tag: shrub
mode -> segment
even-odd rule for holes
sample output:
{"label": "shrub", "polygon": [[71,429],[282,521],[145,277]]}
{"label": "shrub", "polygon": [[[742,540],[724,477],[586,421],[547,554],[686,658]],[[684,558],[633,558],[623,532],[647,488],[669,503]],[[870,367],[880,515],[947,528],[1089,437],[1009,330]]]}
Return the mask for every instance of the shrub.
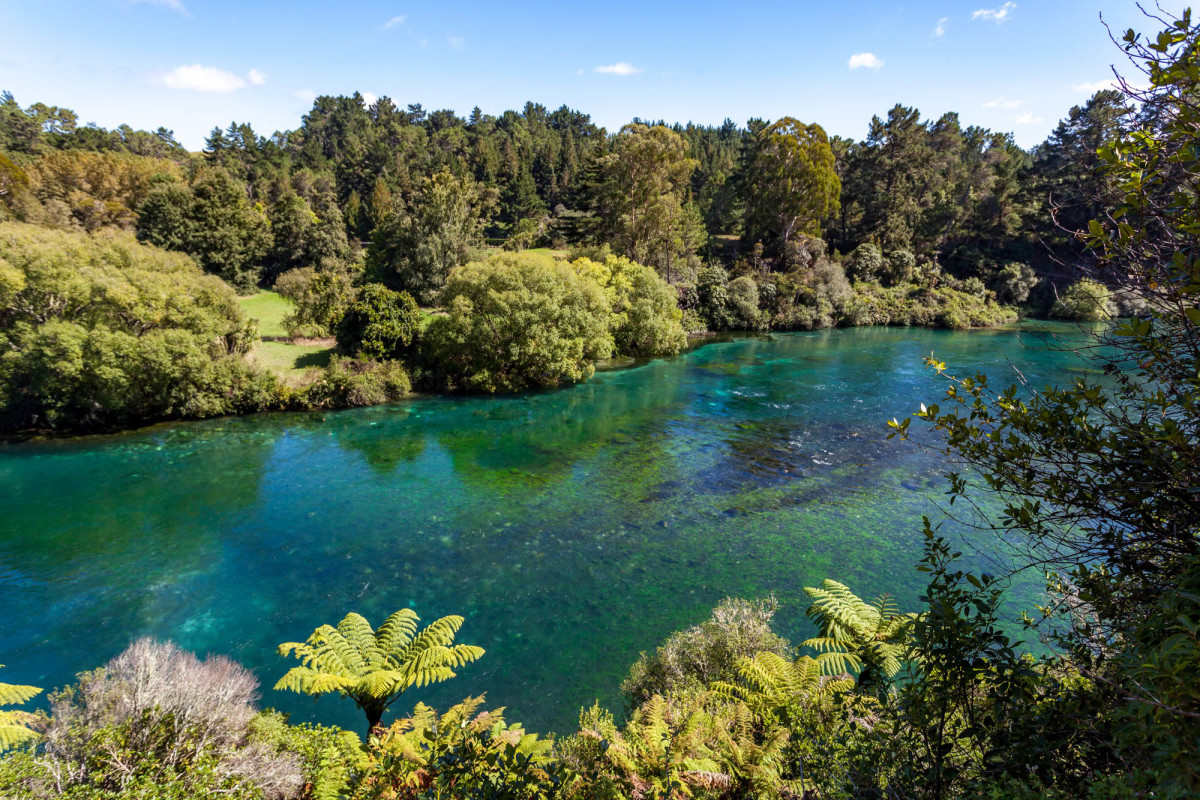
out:
{"label": "shrub", "polygon": [[862,243],[848,256],[846,271],[847,277],[856,282],[875,282],[879,280],[882,274],[885,262],[879,248],[869,243]]}
{"label": "shrub", "polygon": [[348,306],[337,324],[336,334],[339,347],[347,353],[367,358],[392,359],[401,357],[413,342],[420,328],[421,313],[411,295],[405,292],[395,292],[380,284],[367,284],[360,292],[358,298]]}
{"label": "shrub", "polygon": [[526,252],[493,254],[487,261],[471,263],[452,272],[441,299],[449,314],[434,319],[423,334],[423,359],[440,383],[450,389],[489,392],[504,392],[585,380],[594,372],[594,361],[611,356],[613,344],[609,329],[610,304],[604,292],[595,282],[547,256]]}
{"label": "shrub", "polygon": [[670,699],[699,691],[715,681],[735,682],[738,676],[737,667],[739,658],[761,652],[771,652],[786,656],[790,649],[787,642],[772,631],[770,624],[780,605],[774,598],[756,602],[726,597],[713,611],[709,620],[697,626],[673,634],[650,656],[643,652],[620,687],[630,707],[636,707],[657,694]]}
{"label": "shrub", "polygon": [[250,368],[242,357],[256,339],[254,325],[245,318],[230,288],[215,277],[204,275],[188,257],[140,245],[129,234],[89,236],[10,223],[0,225],[0,408],[0,426],[18,428],[38,425],[59,428],[107,425],[164,418],[205,417],[253,409],[256,401],[272,393],[273,378]]}
{"label": "shrub", "polygon": [[759,288],[753,279],[748,276],[742,276],[730,282],[727,289],[729,306],[734,324],[738,327],[749,330],[754,330],[764,326],[766,321],[759,311]]}
{"label": "shrub", "polygon": [[280,798],[293,795],[303,784],[298,757],[249,738],[258,683],[248,670],[219,655],[203,661],[169,643],[161,644],[143,638],[101,669],[79,675],[79,684],[51,695],[51,714],[39,767],[26,781],[33,795],[59,793],[46,791],[51,784],[61,791],[75,786],[89,794],[99,792],[121,792],[129,796],[223,796]]}
{"label": "shrub", "polygon": [[311,408],[338,408],[376,405],[400,399],[411,393],[411,383],[407,372],[400,363],[393,361],[375,361],[333,356],[329,364],[305,391],[303,404]]}
{"label": "shrub", "polygon": [[701,269],[697,275],[696,288],[698,303],[697,308],[711,331],[730,330],[737,325],[731,309],[728,288],[729,278],[726,270],[718,266],[710,266]]}
{"label": "shrub", "polygon": [[593,280],[605,290],[613,313],[610,323],[616,353],[623,355],[642,357],[678,354],[686,344],[686,334],[680,322],[682,316],[677,301],[677,291],[653,269],[623,257],[609,256],[603,263],[582,258],[570,264],[577,272]]}
{"label": "shrub", "polygon": [[1051,311],[1052,316],[1068,319],[1085,321],[1092,320],[1105,320],[1113,318],[1116,313],[1116,307],[1111,290],[1100,282],[1088,279],[1081,279],[1070,286],[1058,297]]}
{"label": "shrub", "polygon": [[355,298],[351,277],[347,272],[338,269],[318,270],[311,267],[302,267],[285,272],[276,280],[274,290],[294,303],[294,311],[283,319],[283,324],[290,336],[315,338],[329,335],[336,327]]}

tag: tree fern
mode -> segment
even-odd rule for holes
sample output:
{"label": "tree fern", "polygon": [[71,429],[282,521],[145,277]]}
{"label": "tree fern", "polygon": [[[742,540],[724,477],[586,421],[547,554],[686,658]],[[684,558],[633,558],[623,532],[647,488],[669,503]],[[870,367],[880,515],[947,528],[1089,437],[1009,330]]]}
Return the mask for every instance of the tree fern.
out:
{"label": "tree fern", "polygon": [[464,620],[460,615],[443,617],[418,632],[419,617],[408,608],[393,613],[376,631],[360,614],[350,613],[336,626],[322,625],[303,643],[290,642],[279,645],[278,651],[283,657],[293,653],[303,664],[288,671],[276,684],[276,689],[316,695],[335,693],[352,698],[367,716],[369,734],[379,725],[384,712],[405,690],[455,678],[455,670],[484,655],[482,647],[452,643]]}
{"label": "tree fern", "polygon": [[[38,735],[31,727],[36,718],[33,714],[21,711],[0,709],[0,752],[28,743],[36,739]],[[22,704],[40,693],[42,689],[31,686],[0,683],[0,706]]]}
{"label": "tree fern", "polygon": [[909,629],[917,615],[900,613],[888,595],[882,595],[871,603],[865,602],[844,585],[832,580],[824,580],[820,588],[805,588],[804,592],[814,601],[806,613],[819,627],[818,635],[802,643],[818,652],[815,661],[828,676],[859,671],[859,682],[866,688],[883,686],[899,672]]}

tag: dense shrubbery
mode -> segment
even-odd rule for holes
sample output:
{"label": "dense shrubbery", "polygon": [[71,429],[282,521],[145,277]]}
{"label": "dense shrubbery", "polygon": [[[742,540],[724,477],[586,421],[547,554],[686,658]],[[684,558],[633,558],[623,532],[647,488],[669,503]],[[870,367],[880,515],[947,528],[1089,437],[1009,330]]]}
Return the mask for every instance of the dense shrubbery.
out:
{"label": "dense shrubbery", "polygon": [[15,223],[0,225],[0,398],[0,416],[5,427],[106,425],[175,417],[203,417],[253,410],[270,404],[274,380],[249,368],[242,357],[254,340],[254,329],[235,304],[233,292],[216,277],[203,275],[188,257],[138,245],[130,236],[73,234]]}
{"label": "dense shrubbery", "polygon": [[436,374],[436,380],[446,388],[482,392],[510,391],[575,382],[591,377],[595,361],[612,355],[613,343],[609,327],[611,306],[602,288],[595,282],[552,258],[529,253],[494,253],[487,261],[471,263],[452,272],[441,299],[447,315],[434,318],[423,335],[424,360]]}
{"label": "dense shrubbery", "polygon": [[1105,285],[1095,280],[1083,279],[1068,286],[1057,299],[1051,311],[1052,316],[1074,320],[1091,321],[1100,321],[1112,319],[1115,315],[1116,309],[1112,291]]}
{"label": "dense shrubbery", "polygon": [[395,292],[380,284],[371,283],[361,288],[354,301],[348,304],[336,324],[337,344],[345,352],[368,358],[383,359],[401,358],[413,343],[420,327],[421,313],[412,297],[406,292]]}

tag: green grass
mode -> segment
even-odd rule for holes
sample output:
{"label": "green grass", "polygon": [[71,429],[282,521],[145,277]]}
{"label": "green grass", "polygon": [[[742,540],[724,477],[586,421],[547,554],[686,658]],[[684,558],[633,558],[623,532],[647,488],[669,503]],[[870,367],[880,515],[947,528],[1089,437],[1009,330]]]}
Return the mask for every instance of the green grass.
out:
{"label": "green grass", "polygon": [[238,303],[246,315],[258,321],[258,331],[260,336],[266,339],[273,338],[287,338],[288,334],[282,323],[283,318],[292,311],[291,302],[272,291],[263,290],[255,294],[238,298]]}
{"label": "green grass", "polygon": [[321,345],[303,345],[272,341],[259,341],[253,348],[247,358],[251,363],[273,372],[286,382],[294,384],[299,383],[310,369],[326,367],[335,348]]}
{"label": "green grass", "polygon": [[246,315],[258,321],[258,331],[263,340],[256,343],[247,356],[250,362],[274,373],[287,383],[298,384],[310,369],[327,367],[334,347],[323,344],[296,344],[286,341],[288,334],[282,323],[283,318],[293,310],[290,302],[273,291],[261,291],[256,294],[238,298],[238,302]]}

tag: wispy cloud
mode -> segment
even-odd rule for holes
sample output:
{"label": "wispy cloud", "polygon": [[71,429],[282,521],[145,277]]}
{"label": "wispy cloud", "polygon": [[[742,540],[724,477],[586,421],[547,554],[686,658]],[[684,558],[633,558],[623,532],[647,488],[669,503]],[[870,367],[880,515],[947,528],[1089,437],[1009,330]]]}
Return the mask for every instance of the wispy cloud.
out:
{"label": "wispy cloud", "polygon": [[610,74],[622,76],[628,76],[642,72],[642,69],[638,68],[627,62],[618,62],[613,64],[597,66],[593,68],[593,72],[604,74]]}
{"label": "wispy cloud", "polygon": [[186,16],[192,16],[181,0],[129,0],[131,5],[144,4],[153,5],[169,9]]}
{"label": "wispy cloud", "polygon": [[943,36],[946,30],[945,26],[948,21],[948,17],[943,17],[938,20],[937,24],[931,34],[932,38],[939,38]]}
{"label": "wispy cloud", "polygon": [[374,94],[369,92],[362,92],[361,94],[364,100],[364,104],[368,107],[372,106],[379,98]]}
{"label": "wispy cloud", "polygon": [[1091,94],[1106,89],[1111,89],[1115,88],[1115,83],[1112,79],[1093,82],[1086,82],[1073,85],[1072,90],[1078,92],[1084,92]]}
{"label": "wispy cloud", "polygon": [[970,18],[998,22],[1002,22],[1009,18],[1010,14],[1017,8],[1017,4],[1013,2],[1005,2],[1001,7],[992,9],[980,9],[973,12]]}
{"label": "wispy cloud", "polygon": [[406,21],[406,16],[402,15],[391,17],[384,25],[384,29],[389,29],[402,24]]}
{"label": "wispy cloud", "polygon": [[447,41],[451,48],[456,50],[460,50],[466,45],[466,40],[464,37],[455,35],[447,35]]}
{"label": "wispy cloud", "polygon": [[993,108],[1014,109],[1024,104],[1024,100],[1014,99],[1009,99],[1003,97],[983,103],[983,108]]}
{"label": "wispy cloud", "polygon": [[248,85],[262,85],[266,80],[266,75],[256,70],[250,70],[246,78],[218,68],[196,64],[177,67],[162,75],[153,82],[171,89],[186,90],[215,93],[228,93],[244,88]]}
{"label": "wispy cloud", "polygon": [[1042,118],[1030,112],[1024,112],[1015,119],[1015,123],[1023,125],[1030,124],[1034,124],[1042,122]]}
{"label": "wispy cloud", "polygon": [[872,53],[867,52],[852,55],[848,61],[848,65],[850,69],[866,68],[871,69],[878,69],[884,66],[884,61]]}

